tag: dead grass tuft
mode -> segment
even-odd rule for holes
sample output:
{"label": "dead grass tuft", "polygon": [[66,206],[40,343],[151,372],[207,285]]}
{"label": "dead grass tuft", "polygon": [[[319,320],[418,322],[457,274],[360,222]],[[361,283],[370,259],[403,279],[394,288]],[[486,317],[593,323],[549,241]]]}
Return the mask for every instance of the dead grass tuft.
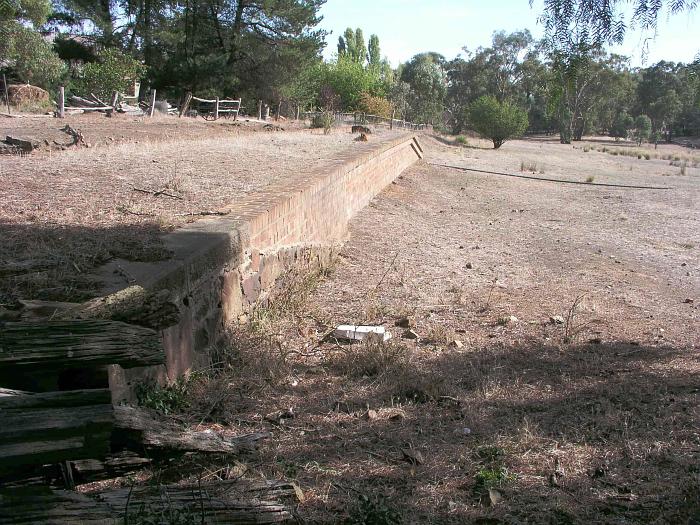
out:
{"label": "dead grass tuft", "polygon": [[409,352],[405,345],[394,341],[384,342],[371,341],[344,346],[331,357],[330,362],[332,369],[341,375],[353,378],[385,378],[403,374],[407,371],[409,363]]}

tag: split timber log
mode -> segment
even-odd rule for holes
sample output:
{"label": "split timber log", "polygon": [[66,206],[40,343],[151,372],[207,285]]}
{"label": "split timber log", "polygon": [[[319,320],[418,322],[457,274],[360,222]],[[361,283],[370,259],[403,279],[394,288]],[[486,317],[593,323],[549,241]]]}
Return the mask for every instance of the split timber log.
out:
{"label": "split timber log", "polygon": [[118,364],[126,368],[162,364],[165,358],[161,337],[158,333],[151,329],[115,321],[89,320],[63,320],[38,322],[9,322],[0,324],[0,366],[4,372],[21,369],[25,370],[48,369],[55,370]]}
{"label": "split timber log", "polygon": [[149,458],[145,458],[135,453],[128,451],[124,451],[110,456],[103,460],[95,459],[89,459],[70,461],[74,477],[78,483],[87,483],[106,480],[124,476],[135,471],[143,469],[150,466],[154,462]]}
{"label": "split timber log", "polygon": [[126,523],[145,523],[158,518],[158,523],[169,523],[168,516],[177,517],[177,523],[212,523],[232,525],[242,525],[288,523],[293,521],[293,507],[303,496],[299,488],[292,483],[268,480],[253,481],[236,480],[203,485],[185,486],[162,486],[115,489],[90,495],[38,486],[0,489],[0,525],[79,525],[116,525]]}
{"label": "split timber log", "polygon": [[235,454],[254,449],[261,440],[269,437],[270,433],[254,433],[231,437],[224,436],[211,431],[197,431],[185,428],[151,410],[126,406],[115,406],[115,427],[112,434],[112,454],[103,459],[76,460],[71,462],[77,477],[82,482],[91,482],[123,476],[136,470],[140,470],[159,460],[169,460],[178,455],[188,452]]}
{"label": "split timber log", "polygon": [[293,520],[292,506],[303,499],[302,491],[293,483],[269,480],[251,481],[241,479],[201,485],[123,488],[100,493],[96,496],[99,500],[106,503],[126,521],[136,520],[145,509],[157,514],[175,510],[179,516],[189,516],[192,523],[212,523],[232,525],[287,523]]}
{"label": "split timber log", "polygon": [[22,151],[26,152],[30,152],[39,147],[39,142],[36,141],[23,139],[12,137],[8,135],[4,141],[7,145],[16,147]]}
{"label": "split timber log", "polygon": [[97,107],[101,105],[106,105],[103,103],[97,102],[84,98],[77,96],[73,95],[69,97],[69,101],[76,107],[85,108],[93,108]]}
{"label": "split timber log", "polygon": [[7,395],[0,398],[0,475],[16,474],[30,467],[73,459],[83,459],[106,456],[109,452],[113,420],[113,409],[110,390],[104,389],[33,394]]}
{"label": "split timber log", "polygon": [[113,441],[137,452],[158,450],[183,452],[188,451],[235,454],[254,449],[260,440],[267,438],[270,434],[265,432],[253,433],[232,437],[226,437],[211,431],[197,431],[183,428],[175,422],[165,419],[156,412],[151,410],[126,406],[115,406],[115,429]]}
{"label": "split timber log", "polygon": [[118,521],[114,516],[112,509],[104,503],[96,501],[85,494],[63,490],[56,490],[43,486],[31,486],[4,489],[0,489],[0,525],[117,525]]}
{"label": "split timber log", "polygon": [[64,311],[60,316],[61,318],[106,319],[121,321],[158,330],[178,324],[180,317],[179,307],[171,300],[170,290],[161,290],[157,292],[150,292],[138,285],[134,285],[107,296],[98,298],[87,302],[75,308]]}

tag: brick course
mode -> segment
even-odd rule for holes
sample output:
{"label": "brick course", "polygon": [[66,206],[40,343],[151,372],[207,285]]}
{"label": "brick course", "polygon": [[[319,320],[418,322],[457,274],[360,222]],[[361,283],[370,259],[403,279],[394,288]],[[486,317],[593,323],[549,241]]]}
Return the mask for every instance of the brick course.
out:
{"label": "brick course", "polygon": [[302,270],[327,265],[346,235],[349,220],[402,172],[422,157],[422,149],[416,136],[405,135],[382,142],[359,145],[361,153],[344,157],[312,173],[298,173],[230,206],[226,219],[199,221],[168,236],[166,240],[175,246],[175,259],[166,265],[154,265],[152,271],[140,265],[142,287],[152,290],[169,289],[173,300],[182,305],[180,324],[163,332],[167,358],[165,369],[126,371],[114,366],[110,372],[110,385],[117,399],[128,398],[133,390],[131,383],[144,377],[157,376],[173,380],[194,367],[208,364],[207,347],[217,341],[224,324],[239,320],[253,305],[266,298],[281,275],[292,266]]}

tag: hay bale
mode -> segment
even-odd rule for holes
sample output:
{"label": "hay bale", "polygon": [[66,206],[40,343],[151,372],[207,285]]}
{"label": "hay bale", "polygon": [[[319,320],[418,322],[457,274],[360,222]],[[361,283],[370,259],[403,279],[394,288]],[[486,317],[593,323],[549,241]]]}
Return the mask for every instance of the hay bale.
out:
{"label": "hay bale", "polygon": [[49,93],[45,90],[39,87],[28,84],[9,84],[7,89],[10,102],[15,105],[31,104],[39,102],[49,102]]}

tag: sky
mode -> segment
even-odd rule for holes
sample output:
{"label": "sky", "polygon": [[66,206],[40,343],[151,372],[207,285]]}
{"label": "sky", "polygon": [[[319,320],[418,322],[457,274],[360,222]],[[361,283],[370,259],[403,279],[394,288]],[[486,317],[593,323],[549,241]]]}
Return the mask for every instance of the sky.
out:
{"label": "sky", "polygon": [[[542,0],[536,0],[532,8],[527,0],[328,0],[320,12],[324,18],[320,27],[333,33],[328,36],[324,55],[328,60],[336,53],[338,37],[349,27],[362,29],[367,40],[372,33],[379,36],[382,55],[387,57],[394,67],[420,52],[435,51],[450,59],[456,57],[465,46],[471,50],[489,45],[494,31],[503,30],[510,32],[528,28],[536,39],[542,36],[543,31],[537,20],[542,8]],[[649,65],[660,61],[691,62],[700,51],[700,7],[694,11],[670,17],[664,11],[660,16],[656,36],[628,29],[623,46],[609,47],[609,51],[630,57],[633,66]],[[643,52],[645,39],[650,37],[646,59]]]}

